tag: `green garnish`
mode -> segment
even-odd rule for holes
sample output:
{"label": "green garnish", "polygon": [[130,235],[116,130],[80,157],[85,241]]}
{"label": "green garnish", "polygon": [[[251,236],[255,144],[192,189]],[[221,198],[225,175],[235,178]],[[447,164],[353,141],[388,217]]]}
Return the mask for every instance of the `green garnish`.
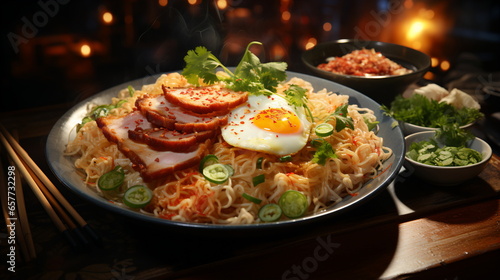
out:
{"label": "green garnish", "polygon": [[94,108],[93,109],[90,113],[90,115],[89,117],[94,120],[98,119],[96,118],[107,116],[112,109],[117,108],[113,105],[101,105]]}
{"label": "green garnish", "polygon": [[404,98],[401,96],[396,97],[392,103],[390,108],[383,104],[381,107],[385,114],[397,120],[420,126],[436,128],[455,123],[461,126],[471,123],[482,117],[484,115],[477,109],[464,107],[459,109],[447,103],[433,100],[419,94],[415,94],[408,98]]}
{"label": "green garnish", "polygon": [[330,119],[335,118],[336,120],[335,130],[338,132],[342,130],[347,127],[347,128],[354,129],[354,124],[352,118],[348,116],[348,104],[344,104],[336,108],[336,109],[332,114],[327,117],[325,122],[328,122]]}
{"label": "green garnish", "polygon": [[99,177],[97,184],[97,185],[101,190],[105,191],[109,191],[114,190],[121,186],[123,184],[125,177],[125,172],[122,167],[118,165],[112,170],[106,173]]}
{"label": "green garnish", "polygon": [[200,161],[199,168],[199,172],[202,173],[203,173],[203,169],[207,166],[213,164],[218,163],[218,158],[217,156],[212,154],[208,154]]}
{"label": "green garnish", "polygon": [[199,167],[199,171],[204,177],[207,181],[217,184],[221,184],[228,180],[228,178],[234,175],[234,169],[231,165],[227,164],[223,164],[219,163],[218,157],[213,154],[207,154],[200,162]]}
{"label": "green garnish", "polygon": [[152,199],[153,195],[152,191],[147,187],[142,185],[137,185],[130,187],[125,193],[123,199],[124,204],[132,208],[142,208],[149,204]]}
{"label": "green garnish", "polygon": [[229,178],[230,177],[234,175],[234,168],[229,164],[225,164],[225,166],[228,170],[229,174]]}
{"label": "green garnish", "polygon": [[265,205],[261,207],[258,213],[258,217],[264,222],[273,222],[279,220],[282,215],[282,211],[279,205],[272,203]]}
{"label": "green garnish", "polygon": [[264,159],[263,157],[259,157],[257,160],[256,164],[256,168],[258,169],[262,169],[262,164]]}
{"label": "green garnish", "polygon": [[327,160],[331,158],[337,158],[337,155],[336,155],[334,150],[330,143],[321,138],[317,139],[315,139],[311,141],[312,146],[316,148],[316,151],[313,157],[312,161],[319,164],[324,166],[325,165]]}
{"label": "green garnish", "polygon": [[113,107],[116,108],[121,107],[122,105],[128,101],[129,100],[124,99],[119,101],[118,101],[116,105]]}
{"label": "green garnish", "polygon": [[219,163],[215,163],[204,167],[202,174],[207,181],[217,184],[221,184],[227,181],[234,171],[229,165],[227,165]]}
{"label": "green garnish", "polygon": [[467,146],[467,143],[476,137],[470,132],[464,129],[459,128],[458,124],[450,124],[442,127],[437,130],[435,135],[436,139],[438,139],[443,143],[448,146],[458,147],[463,146]]}
{"label": "green garnish", "polygon": [[373,121],[373,122],[368,119],[367,117],[363,116],[364,121],[368,128],[368,131],[370,131],[376,128],[379,123],[379,121]]}
{"label": "green garnish", "polygon": [[306,212],[308,208],[308,204],[307,197],[302,193],[298,191],[294,190],[288,190],[282,194],[280,198],[278,203],[284,215],[290,218],[297,218],[303,216]]}
{"label": "green garnish", "polygon": [[84,125],[89,122],[95,120],[90,117],[87,116],[83,118],[81,123],[79,125],[78,123],[77,130],[77,131]]}
{"label": "green garnish", "polygon": [[285,155],[287,156],[280,157],[279,160],[281,162],[289,162],[293,160],[293,157],[290,155]]}
{"label": "green garnish", "polygon": [[265,180],[265,175],[263,174],[259,174],[261,175],[256,175],[258,176],[253,177],[252,182],[254,187],[264,182]]}
{"label": "green garnish", "polygon": [[[81,127],[87,123],[95,120],[98,118],[107,116],[110,112],[113,109],[121,107],[122,105],[128,101],[124,99],[119,101],[115,104],[110,104],[100,105],[95,107],[82,119],[81,123],[77,125],[77,131],[79,131]],[[130,87],[129,85],[129,93],[130,91],[131,85]]]}
{"label": "green garnish", "polygon": [[245,193],[244,194],[243,192],[242,197],[256,204],[260,204],[262,201],[262,200],[252,196]]}
{"label": "green garnish", "polygon": [[308,101],[306,93],[307,93],[307,90],[299,86],[293,84],[289,86],[289,88],[284,91],[285,96],[284,96],[288,103],[296,107],[303,107],[306,111],[311,122],[314,122],[314,118],[307,104]]}
{"label": "green garnish", "polygon": [[[442,128],[438,129],[434,137],[426,141],[415,142],[411,144],[409,150],[406,154],[409,158],[418,162],[430,165],[439,166],[461,166],[473,164],[480,162],[482,159],[482,155],[477,151],[467,147],[470,140],[474,139],[475,136],[471,133],[465,130],[459,128],[457,124],[453,126],[449,125]],[[444,145],[441,147],[439,146],[438,141]]]}
{"label": "green garnish", "polygon": [[315,131],[316,135],[320,136],[321,137],[326,137],[332,135],[334,130],[333,125],[332,125],[328,123],[323,123],[316,126]]}
{"label": "green garnish", "polygon": [[[184,59],[186,63],[182,73],[186,78],[188,82],[198,86],[200,77],[205,84],[213,84],[217,82],[225,82],[227,88],[237,91],[244,91],[258,95],[262,94],[269,95],[276,92],[276,88],[278,84],[286,79],[286,72],[287,64],[284,62],[277,62],[261,63],[258,57],[253,54],[249,49],[254,44],[263,45],[259,42],[250,42],[240,62],[233,73],[219,61],[220,60],[204,47],[200,46],[188,52]],[[228,77],[216,76],[216,70],[219,67],[230,76]]]}
{"label": "green garnish", "polygon": [[130,84],[127,88],[130,96],[131,97],[134,95],[135,91],[135,90]]}
{"label": "green garnish", "polygon": [[423,141],[412,143],[409,150],[406,155],[411,159],[424,164],[436,166],[463,166],[477,163],[482,160],[482,156],[478,151],[465,147],[459,147],[445,146],[440,148],[434,139],[430,139],[429,141]]}

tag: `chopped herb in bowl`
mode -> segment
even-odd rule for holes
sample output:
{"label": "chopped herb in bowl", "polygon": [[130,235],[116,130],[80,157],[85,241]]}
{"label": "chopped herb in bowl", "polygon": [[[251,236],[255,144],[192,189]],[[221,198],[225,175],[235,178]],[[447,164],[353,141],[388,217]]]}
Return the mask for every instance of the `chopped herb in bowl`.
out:
{"label": "chopped herb in bowl", "polygon": [[448,125],[438,129],[434,137],[430,139],[411,143],[410,147],[406,155],[408,158],[421,163],[437,166],[463,166],[477,163],[482,160],[482,154],[475,150],[468,147],[468,143],[475,138],[471,133],[460,128],[456,125]]}
{"label": "chopped herb in bowl", "polygon": [[404,98],[401,96],[396,97],[394,101],[391,104],[390,108],[385,105],[381,107],[385,114],[392,117],[396,120],[420,126],[427,127],[437,128],[451,123],[463,126],[474,122],[483,116],[479,109],[466,107],[458,108],[448,103],[430,99],[423,95],[419,94],[415,94],[408,98]]}
{"label": "chopped herb in bowl", "polygon": [[405,157],[407,165],[405,165],[412,174],[426,182],[436,186],[456,186],[479,175],[484,170],[492,156],[492,150],[488,143],[478,137],[474,137],[469,131],[460,128],[456,125],[451,125],[432,131],[424,131],[411,134],[405,137],[406,152]]}
{"label": "chopped herb in bowl", "polygon": [[407,156],[411,159],[425,164],[437,166],[463,166],[477,163],[482,160],[482,156],[478,151],[465,147],[453,147],[449,146],[439,147],[438,143],[433,138],[428,141],[424,141],[412,143]]}

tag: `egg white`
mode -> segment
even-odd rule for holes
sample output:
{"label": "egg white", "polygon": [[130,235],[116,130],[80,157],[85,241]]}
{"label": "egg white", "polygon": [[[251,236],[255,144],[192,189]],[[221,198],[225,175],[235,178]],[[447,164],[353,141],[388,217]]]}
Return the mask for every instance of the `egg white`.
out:
{"label": "egg white", "polygon": [[[228,124],[222,128],[222,136],[226,142],[233,146],[255,151],[263,152],[281,156],[293,154],[302,149],[307,143],[309,136],[311,124],[308,120],[304,112],[303,108],[296,108],[288,104],[286,100],[277,95],[266,96],[264,95],[250,95],[246,103],[232,110],[229,114]],[[254,125],[252,120],[259,112],[271,108],[282,108],[295,113],[300,121],[300,129],[294,133],[278,133],[262,129]]]}

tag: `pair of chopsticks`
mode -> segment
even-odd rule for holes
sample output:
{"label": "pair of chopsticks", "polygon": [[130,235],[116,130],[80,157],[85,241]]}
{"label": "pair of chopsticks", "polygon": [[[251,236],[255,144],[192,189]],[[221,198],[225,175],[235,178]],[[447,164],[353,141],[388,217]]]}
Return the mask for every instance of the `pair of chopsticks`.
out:
{"label": "pair of chopsticks", "polygon": [[[19,242],[22,254],[26,262],[36,258],[36,251],[35,251],[26,211],[23,190],[23,188],[17,188],[15,187],[21,185],[21,180],[19,176],[15,176],[13,168],[13,161],[9,159],[9,167],[5,169],[0,158],[0,178],[5,178],[6,182],[4,181],[0,182],[0,195],[3,215],[7,228],[9,237],[14,236],[18,237]],[[18,204],[17,212],[11,210],[16,210],[16,207],[12,207],[13,204]],[[18,251],[17,247],[15,252]]]}
{"label": "pair of chopsticks", "polygon": [[[99,242],[100,238],[90,226],[78,213],[59,191],[55,186],[8,131],[0,123],[0,140],[16,167],[16,176],[20,173],[27,183],[57,228],[65,237],[73,248],[78,248],[82,245],[86,246],[90,243],[82,231],[82,230],[94,240]],[[33,244],[32,240],[26,241],[28,256],[34,257],[34,249],[30,248]],[[19,202],[19,197],[17,197],[18,214],[25,213],[24,204],[23,200]],[[16,192],[18,196],[21,188],[21,184],[16,184]],[[22,230],[30,228],[27,224],[22,226]],[[27,221],[27,217],[23,217],[20,221]],[[30,237],[31,233],[23,235]],[[4,205],[3,210],[6,210]]]}

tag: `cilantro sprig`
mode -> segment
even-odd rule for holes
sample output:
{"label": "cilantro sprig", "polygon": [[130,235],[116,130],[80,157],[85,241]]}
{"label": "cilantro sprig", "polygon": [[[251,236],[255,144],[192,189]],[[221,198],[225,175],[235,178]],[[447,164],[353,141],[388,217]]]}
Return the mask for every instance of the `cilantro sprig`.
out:
{"label": "cilantro sprig", "polygon": [[[249,43],[241,60],[234,71],[234,73],[226,67],[223,64],[219,59],[204,47],[200,46],[188,52],[184,59],[186,63],[182,73],[190,84],[200,85],[199,79],[208,84],[213,84],[217,82],[225,82],[227,88],[237,91],[245,91],[257,95],[263,94],[268,95],[276,92],[276,88],[278,84],[286,79],[286,72],[287,64],[284,62],[277,62],[261,63],[258,57],[249,50],[252,45],[262,45],[262,43],[256,41]],[[218,76],[216,73],[216,69],[220,67],[230,77]]]}
{"label": "cilantro sprig", "polygon": [[284,96],[288,103],[296,107],[303,107],[306,111],[311,122],[314,122],[314,118],[310,109],[307,103],[308,103],[307,94],[306,96],[307,91],[306,89],[294,84],[291,84],[288,89],[287,88],[284,92],[285,96]]}
{"label": "cilantro sprig", "polygon": [[328,122],[330,119],[335,118],[336,120],[335,130],[338,132],[342,130],[347,127],[347,128],[354,129],[354,125],[353,120],[348,114],[348,104],[344,104],[340,106],[336,108],[336,109],[332,114],[327,117],[325,122]]}
{"label": "cilantro sprig", "polygon": [[325,165],[327,160],[331,158],[337,158],[335,151],[329,142],[322,138],[317,138],[319,139],[315,139],[311,142],[312,146],[316,148],[316,150],[313,156],[312,161],[312,162],[317,163],[324,166]]}
{"label": "cilantro sprig", "polygon": [[456,124],[447,124],[437,129],[435,137],[440,141],[446,145],[455,147],[466,146],[471,141],[475,138],[474,134],[464,129],[462,129]]}

